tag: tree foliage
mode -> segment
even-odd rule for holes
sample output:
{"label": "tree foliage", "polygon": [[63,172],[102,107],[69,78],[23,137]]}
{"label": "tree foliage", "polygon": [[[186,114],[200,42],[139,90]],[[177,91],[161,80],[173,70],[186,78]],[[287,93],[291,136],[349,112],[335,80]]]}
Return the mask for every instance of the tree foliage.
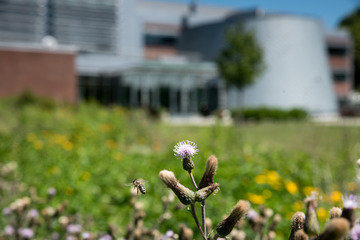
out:
{"label": "tree foliage", "polygon": [[359,89],[360,85],[360,7],[358,7],[358,9],[351,13],[340,21],[340,26],[345,28],[348,29],[352,36],[354,43],[353,41],[354,47],[354,64],[355,80],[355,84]]}
{"label": "tree foliage", "polygon": [[241,89],[253,83],[256,77],[262,73],[265,67],[263,60],[263,52],[259,44],[257,43],[256,38],[253,32],[245,30],[243,24],[238,24],[231,27],[225,32],[226,42],[225,46],[222,50],[216,60],[219,72],[222,77],[228,85],[232,85],[240,89]]}

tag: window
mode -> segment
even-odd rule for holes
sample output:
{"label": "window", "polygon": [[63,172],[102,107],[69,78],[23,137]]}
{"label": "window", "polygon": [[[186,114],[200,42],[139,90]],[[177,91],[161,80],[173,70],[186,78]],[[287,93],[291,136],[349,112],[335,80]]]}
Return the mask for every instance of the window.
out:
{"label": "window", "polygon": [[145,45],[150,46],[175,46],[177,43],[177,38],[176,36],[166,35],[160,35],[150,34],[146,34],[145,37]]}

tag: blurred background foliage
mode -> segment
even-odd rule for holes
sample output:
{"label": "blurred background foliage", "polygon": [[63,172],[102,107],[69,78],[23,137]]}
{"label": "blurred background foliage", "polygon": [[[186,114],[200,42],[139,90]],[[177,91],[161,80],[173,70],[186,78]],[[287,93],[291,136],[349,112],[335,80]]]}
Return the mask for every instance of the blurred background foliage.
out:
{"label": "blurred background foliage", "polygon": [[[197,182],[201,178],[207,158],[213,153],[219,160],[219,167],[215,179],[220,185],[220,191],[206,201],[207,215],[216,225],[240,198],[249,200],[255,210],[265,204],[284,218],[277,231],[278,239],[287,239],[290,229],[290,218],[295,211],[305,211],[303,199],[314,190],[318,190],[323,198],[319,201],[318,216],[322,225],[328,220],[328,210],[333,206],[341,206],[341,195],[345,193],[356,193],[358,189],[356,182],[356,160],[359,156],[360,128],[351,126],[330,126],[303,121],[299,122],[290,121],[278,123],[266,121],[260,123],[248,122],[243,124],[225,127],[219,125],[199,127],[171,126],[149,118],[143,110],[129,110],[118,107],[104,107],[94,103],[79,104],[75,107],[50,103],[46,100],[39,99],[25,100],[20,98],[0,101],[0,152],[1,166],[11,163],[17,163],[16,174],[9,176],[1,175],[2,181],[22,182],[21,187],[8,193],[1,188],[0,206],[2,210],[19,197],[29,196],[30,189],[36,189],[38,196],[46,196],[48,188],[56,188],[57,192],[52,204],[56,205],[68,200],[68,212],[79,216],[79,220],[88,231],[104,231],[110,223],[118,226],[123,235],[131,213],[131,187],[127,185],[135,178],[141,178],[146,180],[147,193],[138,197],[146,212],[145,225],[150,227],[163,212],[161,197],[167,195],[168,191],[158,178],[159,171],[166,169],[173,171],[183,185],[192,186],[190,179],[182,167],[181,161],[174,156],[173,149],[177,141],[190,140],[198,144],[199,153],[194,158],[195,166],[194,175]],[[159,230],[163,232],[169,229],[177,230],[180,223],[184,223],[195,229],[190,213],[183,208],[177,208],[170,219],[166,220]],[[4,215],[0,220],[1,226],[6,226],[7,220]]]}

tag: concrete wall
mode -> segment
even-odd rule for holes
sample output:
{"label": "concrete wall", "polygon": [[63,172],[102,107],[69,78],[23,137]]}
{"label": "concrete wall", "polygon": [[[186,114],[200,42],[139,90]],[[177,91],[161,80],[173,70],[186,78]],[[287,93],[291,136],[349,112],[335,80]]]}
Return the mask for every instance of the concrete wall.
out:
{"label": "concrete wall", "polygon": [[75,53],[70,51],[53,51],[49,50],[35,49],[0,47],[0,96],[1,98],[19,95],[25,91],[30,91],[36,95],[52,99],[56,101],[74,103],[77,101],[77,89],[75,63]]}

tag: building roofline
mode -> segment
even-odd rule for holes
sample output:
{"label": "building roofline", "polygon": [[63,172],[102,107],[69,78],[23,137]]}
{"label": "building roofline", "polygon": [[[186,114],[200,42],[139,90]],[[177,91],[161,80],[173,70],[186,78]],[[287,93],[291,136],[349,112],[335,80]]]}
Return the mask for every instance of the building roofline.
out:
{"label": "building roofline", "polygon": [[67,54],[74,54],[77,52],[77,48],[75,46],[65,45],[61,45],[50,47],[48,47],[44,45],[35,43],[17,42],[0,42],[0,50],[24,51],[43,52],[49,52]]}

